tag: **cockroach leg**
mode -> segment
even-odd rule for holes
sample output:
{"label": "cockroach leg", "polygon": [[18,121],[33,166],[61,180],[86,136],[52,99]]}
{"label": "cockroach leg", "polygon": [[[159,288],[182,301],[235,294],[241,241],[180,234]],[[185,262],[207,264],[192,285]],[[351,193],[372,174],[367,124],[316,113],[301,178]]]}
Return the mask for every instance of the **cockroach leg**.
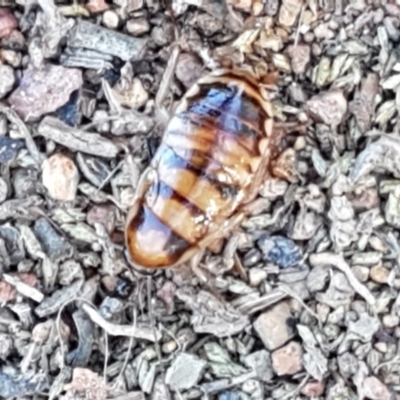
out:
{"label": "cockroach leg", "polygon": [[200,250],[199,252],[194,255],[190,261],[190,267],[195,275],[197,276],[202,284],[207,284],[209,280],[205,271],[205,270],[201,269],[200,264],[201,261],[205,252],[205,250]]}
{"label": "cockroach leg", "polygon": [[237,252],[235,250],[234,259],[234,270],[238,272],[239,276],[245,281],[248,281],[248,277],[246,271],[246,270],[243,265]]}
{"label": "cockroach leg", "polygon": [[192,258],[190,262],[190,266],[194,274],[199,278],[201,285],[205,285],[208,289],[217,299],[223,303],[225,303],[225,301],[221,295],[215,288],[211,280],[211,275],[206,271],[200,267],[200,263],[206,250],[201,250]]}

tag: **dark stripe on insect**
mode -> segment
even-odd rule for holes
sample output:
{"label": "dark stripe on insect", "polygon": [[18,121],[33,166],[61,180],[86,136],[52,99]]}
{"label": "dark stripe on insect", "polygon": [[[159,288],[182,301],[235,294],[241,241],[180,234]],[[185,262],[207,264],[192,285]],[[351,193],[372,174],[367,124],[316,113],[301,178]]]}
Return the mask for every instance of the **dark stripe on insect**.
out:
{"label": "dark stripe on insect", "polygon": [[[191,245],[190,243],[175,232],[167,225],[158,218],[146,205],[142,203],[135,218],[131,222],[128,229],[134,231],[140,231],[145,232],[150,230],[155,231],[162,232],[168,239],[164,250],[168,253],[168,257],[172,259],[171,261],[176,261]],[[128,235],[128,246],[130,241]]]}
{"label": "dark stripe on insect", "polygon": [[217,85],[221,88],[215,88],[214,85],[208,85],[204,87],[202,86],[199,94],[194,97],[189,99],[189,111],[197,112],[203,115],[209,115],[219,119],[219,123],[225,125],[229,120],[233,119],[238,120],[243,127],[235,130],[235,134],[239,135],[248,134],[256,134],[263,128],[262,125],[267,116],[264,111],[257,102],[248,96],[243,92],[239,94],[239,88],[235,87],[229,88],[225,85]]}
{"label": "dark stripe on insect", "polygon": [[165,200],[172,199],[170,200],[175,200],[185,207],[189,211],[191,216],[194,218],[198,217],[202,217],[206,218],[206,216],[202,210],[185,198],[178,193],[174,191],[175,190],[163,182],[159,181],[152,184],[148,190],[148,194],[151,196],[157,196]]}
{"label": "dark stripe on insect", "polygon": [[215,177],[209,174],[207,174],[205,170],[196,167],[186,160],[182,158],[171,148],[167,146],[161,145],[159,150],[163,152],[158,160],[157,166],[161,169],[171,167],[181,169],[186,169],[195,174],[197,179],[205,179],[217,189],[221,195],[222,199],[229,199],[237,195],[240,190],[240,188],[234,185],[222,183],[215,179]]}
{"label": "dark stripe on insect", "polygon": [[[252,156],[259,155],[259,150],[257,144],[261,136],[261,134],[247,125],[245,125],[236,119],[232,118],[230,121],[230,126],[221,127],[214,121],[216,120],[208,115],[203,115],[192,112],[183,112],[174,117],[175,118],[181,119],[183,124],[193,124],[188,126],[187,130],[177,128],[168,130],[167,134],[180,135],[196,138],[196,128],[200,129],[202,128],[206,129],[215,134],[214,137],[213,144],[217,144],[219,135],[223,136],[232,137],[232,139],[237,139],[237,145],[250,152]],[[250,140],[250,144],[245,141],[241,140],[241,138]],[[210,143],[210,141],[204,141],[204,143]],[[199,141],[201,143],[200,138]]]}

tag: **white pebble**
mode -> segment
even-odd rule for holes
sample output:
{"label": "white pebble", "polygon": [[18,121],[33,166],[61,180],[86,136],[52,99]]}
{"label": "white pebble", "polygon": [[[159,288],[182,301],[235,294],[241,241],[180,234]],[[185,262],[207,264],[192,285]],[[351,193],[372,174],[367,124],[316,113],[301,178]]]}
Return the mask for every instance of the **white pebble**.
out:
{"label": "white pebble", "polygon": [[73,161],[68,157],[61,154],[55,154],[43,162],[42,169],[42,181],[52,198],[62,201],[73,201],[76,195],[79,178],[79,172]]}
{"label": "white pebble", "polygon": [[119,23],[119,18],[117,13],[113,10],[108,10],[104,12],[103,17],[103,23],[107,28],[114,29],[118,27]]}

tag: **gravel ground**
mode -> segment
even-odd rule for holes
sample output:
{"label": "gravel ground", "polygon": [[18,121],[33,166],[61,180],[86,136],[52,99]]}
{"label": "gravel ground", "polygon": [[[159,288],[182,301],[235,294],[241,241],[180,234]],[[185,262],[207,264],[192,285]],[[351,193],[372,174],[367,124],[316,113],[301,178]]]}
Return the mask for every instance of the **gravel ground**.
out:
{"label": "gravel ground", "polygon": [[[90,0],[86,3],[45,0],[0,0],[0,398],[10,399],[227,400],[293,399],[400,400],[400,119],[400,0],[343,0]],[[139,273],[128,265],[124,249],[124,225],[140,176],[150,162],[168,120],[182,96],[202,75],[219,67],[253,69],[268,91],[275,119],[289,130],[276,165],[290,167],[291,175],[264,179],[250,216],[232,233],[206,251],[199,266],[207,281],[202,280],[187,265],[150,274]],[[279,80],[268,85],[268,76]]]}

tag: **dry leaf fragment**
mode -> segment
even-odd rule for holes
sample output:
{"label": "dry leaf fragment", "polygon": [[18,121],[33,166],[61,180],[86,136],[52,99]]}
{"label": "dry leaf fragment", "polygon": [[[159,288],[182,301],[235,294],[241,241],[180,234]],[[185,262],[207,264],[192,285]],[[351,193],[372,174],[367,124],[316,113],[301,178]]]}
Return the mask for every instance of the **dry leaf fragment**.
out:
{"label": "dry leaf fragment", "polygon": [[350,172],[349,178],[355,183],[363,177],[373,172],[379,173],[386,172],[393,174],[395,178],[400,178],[400,139],[393,135],[382,134],[378,140],[370,144],[358,155]]}
{"label": "dry leaf fragment", "polygon": [[147,42],[147,39],[143,38],[137,38],[100,26],[88,21],[82,20],[78,20],[74,27],[70,32],[68,39],[68,45],[71,47],[84,48],[93,50],[118,57],[125,61],[138,59],[142,53]]}
{"label": "dry leaf fragment", "polygon": [[366,78],[362,82],[361,89],[355,93],[353,101],[350,102],[349,107],[350,112],[355,116],[358,126],[362,134],[363,134],[370,129],[372,118],[374,113],[375,101],[375,97],[378,93],[379,89],[379,79],[377,74],[373,73],[369,73]]}
{"label": "dry leaf fragment", "polygon": [[38,133],[43,136],[72,150],[107,158],[115,158],[119,151],[117,146],[111,141],[95,133],[91,133],[75,128],[71,127],[59,120],[53,117],[45,117],[41,122],[38,128]]}
{"label": "dry leaf fragment", "polygon": [[286,26],[293,26],[295,23],[303,5],[303,0],[283,0],[282,3],[279,13],[279,23]]}
{"label": "dry leaf fragment", "polygon": [[180,353],[175,359],[169,369],[167,370],[165,378],[166,383],[175,391],[179,391],[191,388],[197,384],[202,376],[207,365],[206,361],[201,359],[194,355],[186,353]]}
{"label": "dry leaf fragment", "polygon": [[192,309],[191,323],[196,333],[211,333],[218,337],[225,337],[237,334],[245,329],[249,324],[249,319],[247,315],[243,315],[233,307],[228,304],[224,304],[210,293],[203,290],[197,293],[191,288],[187,287],[183,287],[176,290],[176,295],[180,300],[185,302],[187,306]]}

